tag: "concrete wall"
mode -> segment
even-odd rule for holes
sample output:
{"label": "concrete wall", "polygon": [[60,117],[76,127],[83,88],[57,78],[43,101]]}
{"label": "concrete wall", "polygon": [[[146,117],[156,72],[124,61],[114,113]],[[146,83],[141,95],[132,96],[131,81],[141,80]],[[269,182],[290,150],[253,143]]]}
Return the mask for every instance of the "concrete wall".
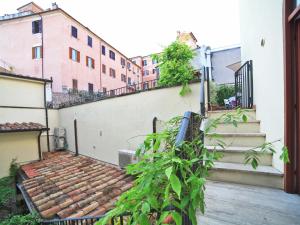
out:
{"label": "concrete wall", "polygon": [[191,84],[192,93],[184,97],[179,97],[179,91],[181,87],[177,87],[154,90],[135,94],[127,96],[118,97],[97,102],[66,108],[59,110],[59,116],[60,126],[67,128],[67,139],[70,150],[75,151],[73,121],[76,117],[78,125],[78,137],[79,153],[112,163],[118,164],[118,150],[123,149],[131,149],[135,150],[139,144],[143,141],[146,134],[152,133],[152,121],[155,116],[160,120],[165,121],[175,116],[182,115],[186,111],[190,110],[195,112],[199,112],[199,83]]}
{"label": "concrete wall", "polygon": [[0,170],[0,178],[9,175],[9,170],[10,164],[15,157],[18,163],[23,163],[39,159],[38,150],[38,141],[37,143],[38,132],[23,132],[21,133],[4,133],[0,134],[0,153],[1,157]]}
{"label": "concrete wall", "polygon": [[[282,12],[283,0],[240,0],[241,36],[241,49],[242,63],[248,60],[253,60],[254,103],[257,109],[257,119],[261,121],[261,132],[267,133],[267,141],[273,141],[280,138],[283,142],[284,132],[284,85],[283,62],[283,35]],[[278,159],[279,153],[274,156],[273,165],[277,168],[283,171],[283,163]],[[261,45],[262,40],[265,40],[265,46]],[[282,144],[277,144],[278,150]]]}
{"label": "concrete wall", "polygon": [[234,82],[234,71],[228,68],[227,67],[227,66],[241,61],[241,48],[239,47],[235,47],[237,48],[232,48],[214,51],[213,49],[211,53],[212,73],[212,77],[217,84],[235,83]]}

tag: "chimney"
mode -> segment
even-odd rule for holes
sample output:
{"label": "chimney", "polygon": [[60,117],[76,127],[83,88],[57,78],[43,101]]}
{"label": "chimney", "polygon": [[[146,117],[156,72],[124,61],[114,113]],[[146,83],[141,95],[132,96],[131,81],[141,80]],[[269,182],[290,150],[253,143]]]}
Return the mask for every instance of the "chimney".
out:
{"label": "chimney", "polygon": [[52,9],[57,9],[58,7],[57,3],[55,2],[53,3],[52,4]]}

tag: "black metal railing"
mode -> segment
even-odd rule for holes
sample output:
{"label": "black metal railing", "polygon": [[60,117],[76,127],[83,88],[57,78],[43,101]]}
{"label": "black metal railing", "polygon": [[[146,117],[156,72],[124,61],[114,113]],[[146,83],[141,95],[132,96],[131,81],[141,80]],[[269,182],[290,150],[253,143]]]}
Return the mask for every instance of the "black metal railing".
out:
{"label": "black metal railing", "polygon": [[252,60],[250,60],[243,64],[235,73],[235,88],[236,106],[242,108],[252,108],[253,106],[253,69]]}
{"label": "black metal railing", "polygon": [[61,108],[84,103],[102,100],[108,98],[139,92],[157,88],[158,86],[158,81],[159,80],[156,79],[152,80],[146,81],[139,83],[135,84],[135,83],[131,84],[118,88],[101,92],[95,92],[87,91],[83,90],[69,89],[67,93],[53,93],[52,98],[53,98],[52,102],[49,102],[48,105],[49,108]]}

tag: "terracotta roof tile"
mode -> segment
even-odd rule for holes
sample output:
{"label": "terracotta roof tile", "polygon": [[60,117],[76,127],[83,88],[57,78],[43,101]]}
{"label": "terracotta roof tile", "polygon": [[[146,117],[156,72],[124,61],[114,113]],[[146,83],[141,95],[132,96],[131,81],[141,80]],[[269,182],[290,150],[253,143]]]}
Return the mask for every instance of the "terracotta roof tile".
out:
{"label": "terracotta roof tile", "polygon": [[133,179],[124,173],[125,172],[116,166],[106,163],[84,156],[76,156],[69,152],[65,151],[61,152],[44,153],[44,160],[21,166],[28,179],[23,181],[23,185],[31,200],[43,218],[70,218],[86,216],[98,216],[103,214],[112,208],[115,202],[121,194],[131,188]]}
{"label": "terracotta roof tile", "polygon": [[16,123],[6,123],[0,124],[0,132],[7,132],[22,131],[39,130],[44,130],[47,128],[41,124],[37,123],[30,122],[26,123],[27,122],[20,123],[14,122]]}

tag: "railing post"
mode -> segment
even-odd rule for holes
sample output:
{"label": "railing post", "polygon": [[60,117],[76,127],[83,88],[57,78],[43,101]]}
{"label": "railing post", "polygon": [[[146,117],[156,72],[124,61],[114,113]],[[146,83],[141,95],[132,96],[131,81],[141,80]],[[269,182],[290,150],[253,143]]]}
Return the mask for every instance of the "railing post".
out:
{"label": "railing post", "polygon": [[78,152],[78,143],[77,128],[77,121],[78,120],[74,119],[74,129],[75,143],[75,154],[77,157],[79,153]]}

